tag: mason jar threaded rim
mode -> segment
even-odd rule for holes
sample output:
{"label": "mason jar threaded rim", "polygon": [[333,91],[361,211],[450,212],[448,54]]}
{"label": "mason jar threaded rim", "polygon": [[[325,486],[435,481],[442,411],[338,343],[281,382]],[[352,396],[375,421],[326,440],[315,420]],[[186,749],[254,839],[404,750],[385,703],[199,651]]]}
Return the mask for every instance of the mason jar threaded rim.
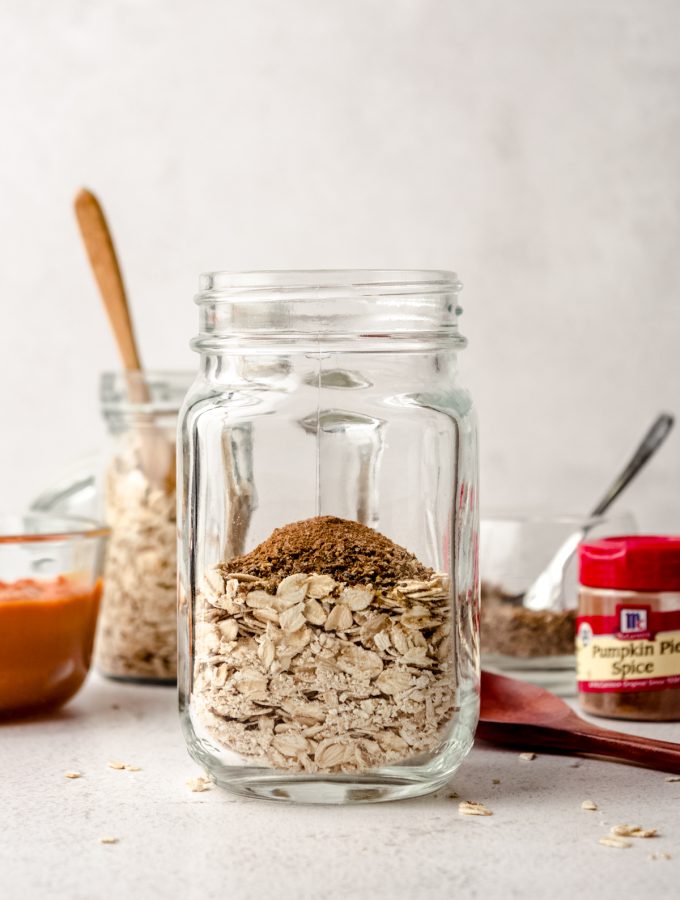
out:
{"label": "mason jar threaded rim", "polygon": [[458,330],[458,317],[462,311],[457,300],[462,286],[455,272],[443,270],[282,270],[239,272],[215,271],[200,275],[198,295],[194,298],[200,309],[200,333],[192,342],[192,348],[201,351],[226,348],[243,338],[249,341],[268,340],[313,339],[320,343],[341,338],[373,338],[377,340],[447,340],[462,348],[467,343]]}
{"label": "mason jar threaded rim", "polygon": [[198,303],[209,295],[226,299],[233,295],[247,292],[310,291],[329,288],[346,289],[354,294],[358,291],[368,296],[405,295],[415,292],[441,292],[444,288],[458,293],[463,286],[455,272],[448,270],[355,269],[309,269],[305,270],[291,270],[213,271],[201,274],[199,278],[199,293],[196,298]]}

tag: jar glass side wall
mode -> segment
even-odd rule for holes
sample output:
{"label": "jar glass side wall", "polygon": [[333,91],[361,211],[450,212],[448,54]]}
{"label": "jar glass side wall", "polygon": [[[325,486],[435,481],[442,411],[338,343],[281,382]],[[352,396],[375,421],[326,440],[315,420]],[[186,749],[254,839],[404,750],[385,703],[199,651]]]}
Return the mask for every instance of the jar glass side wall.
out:
{"label": "jar glass side wall", "polygon": [[180,434],[182,480],[180,586],[180,698],[185,732],[192,755],[230,789],[272,798],[338,802],[387,799],[427,792],[446,780],[470,748],[478,710],[476,442],[474,416],[467,393],[455,387],[455,354],[451,351],[363,352],[310,346],[292,352],[206,354],[202,374],[186,402]]}

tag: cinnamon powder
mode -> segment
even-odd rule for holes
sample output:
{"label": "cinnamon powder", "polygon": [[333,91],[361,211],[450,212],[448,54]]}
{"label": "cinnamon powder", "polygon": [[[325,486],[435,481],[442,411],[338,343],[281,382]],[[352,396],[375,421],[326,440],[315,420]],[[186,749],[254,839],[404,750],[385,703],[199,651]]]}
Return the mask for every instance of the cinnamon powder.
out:
{"label": "cinnamon powder", "polygon": [[433,570],[424,566],[414,555],[371,528],[357,522],[331,516],[320,516],[284,525],[274,530],[270,537],[247,554],[236,557],[225,563],[225,573],[238,572],[263,578],[280,580],[294,573],[323,573],[350,584],[371,584],[380,589],[391,588],[404,579],[425,579],[433,575]]}

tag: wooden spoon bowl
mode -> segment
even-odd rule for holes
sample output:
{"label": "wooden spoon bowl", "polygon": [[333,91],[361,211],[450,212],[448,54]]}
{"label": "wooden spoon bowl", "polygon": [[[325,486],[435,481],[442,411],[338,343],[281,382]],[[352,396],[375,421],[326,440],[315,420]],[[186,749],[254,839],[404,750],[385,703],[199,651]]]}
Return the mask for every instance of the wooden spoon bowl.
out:
{"label": "wooden spoon bowl", "polygon": [[481,677],[481,709],[477,737],[490,742],[528,750],[545,750],[556,753],[597,755],[673,773],[680,774],[680,744],[649,739],[610,730],[593,725],[580,718],[566,703],[545,689],[525,682],[483,671]]}

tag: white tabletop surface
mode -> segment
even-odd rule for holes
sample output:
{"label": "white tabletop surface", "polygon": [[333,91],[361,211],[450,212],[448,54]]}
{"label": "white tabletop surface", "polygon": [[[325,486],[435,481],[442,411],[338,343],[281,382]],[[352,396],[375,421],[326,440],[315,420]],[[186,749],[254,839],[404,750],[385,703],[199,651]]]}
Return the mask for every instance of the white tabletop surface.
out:
{"label": "white tabletop surface", "polygon": [[[669,782],[663,773],[592,759],[586,760],[541,754],[528,763],[513,752],[477,745],[446,790],[420,800],[355,807],[297,807],[236,798],[214,787],[202,793],[191,793],[185,782],[202,773],[187,755],[179,729],[174,689],[124,685],[91,676],[83,691],[60,713],[48,719],[0,725],[0,896],[5,900],[84,900],[182,898],[309,900],[363,898],[426,900],[433,898],[599,898],[659,898],[676,896],[680,882],[680,782]],[[631,849],[616,849],[597,843],[614,825],[623,823],[658,828],[660,837],[634,840]],[[621,723],[620,729],[680,742],[680,724],[646,725]],[[486,818],[461,817],[453,790],[463,798],[483,802],[494,814]],[[138,772],[116,771],[106,764],[118,760],[142,767]],[[580,809],[583,799],[593,799],[600,809],[593,813]],[[69,781],[64,772],[80,771],[83,777]],[[649,859],[652,853],[670,853],[671,859]],[[114,844],[99,843],[108,836],[120,839]]]}

